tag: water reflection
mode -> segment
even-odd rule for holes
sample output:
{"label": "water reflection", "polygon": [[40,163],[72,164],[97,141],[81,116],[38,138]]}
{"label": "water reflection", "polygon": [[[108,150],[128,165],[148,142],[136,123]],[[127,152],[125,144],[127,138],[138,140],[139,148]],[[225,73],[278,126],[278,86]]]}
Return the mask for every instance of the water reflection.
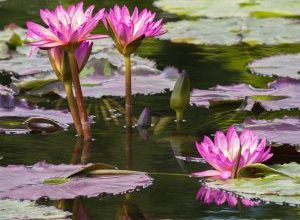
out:
{"label": "water reflection", "polygon": [[[72,220],[87,220],[91,219],[88,214],[84,204],[83,202],[83,198],[84,197],[80,196],[73,199],[64,199],[55,201],[55,204],[56,208],[66,211],[70,211],[72,214]],[[76,140],[75,146],[71,156],[71,160],[70,163],[74,165],[77,164],[82,164],[84,165],[89,163],[90,155],[91,141],[84,141],[83,138],[78,137]]]}
{"label": "water reflection", "polygon": [[214,203],[217,205],[225,205],[225,204],[231,207],[240,206],[242,205],[248,207],[258,206],[260,203],[260,201],[250,200],[252,199],[241,198],[237,197],[232,194],[217,189],[213,189],[203,186],[202,185],[196,195],[196,200],[201,202],[205,204],[210,204]]}

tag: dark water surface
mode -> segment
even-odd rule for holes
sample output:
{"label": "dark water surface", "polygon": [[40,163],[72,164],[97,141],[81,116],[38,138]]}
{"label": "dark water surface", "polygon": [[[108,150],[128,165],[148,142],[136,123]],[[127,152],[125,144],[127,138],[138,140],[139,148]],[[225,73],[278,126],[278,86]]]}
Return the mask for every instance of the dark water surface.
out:
{"label": "dark water surface", "polygon": [[[122,169],[130,169],[154,173],[166,173],[187,174],[202,169],[208,165],[192,162],[187,163],[176,159],[174,155],[191,156],[198,157],[193,142],[196,137],[200,138],[205,134],[209,134],[220,128],[224,129],[234,123],[242,122],[251,113],[243,112],[236,112],[232,109],[226,109],[210,110],[202,108],[192,107],[187,111],[185,116],[186,120],[181,129],[176,131],[173,112],[169,107],[169,101],[170,93],[148,96],[139,95],[134,97],[134,114],[137,118],[145,105],[150,106],[154,115],[156,124],[160,119],[160,124],[166,122],[164,126],[151,128],[149,140],[144,140],[137,130],[133,130],[131,147],[128,149],[128,136],[123,126],[125,118],[121,117],[116,120],[106,121],[100,110],[108,102],[123,106],[125,100],[115,97],[107,97],[103,99],[87,99],[89,114],[97,116],[93,125],[93,135],[95,139],[87,153],[90,157],[88,162],[100,162],[112,164]],[[110,197],[86,199],[82,197],[80,201],[91,219],[118,219],[122,207],[129,204],[132,209],[139,210],[151,219],[298,219],[300,214],[300,207],[291,207],[286,205],[264,204],[252,208],[206,205],[194,200],[200,185],[198,180],[183,176],[160,175],[152,174],[153,185],[127,196],[122,195]],[[223,85],[240,82],[244,82],[259,87],[265,87],[268,82],[275,79],[250,75],[245,66],[249,61],[272,54],[300,52],[300,45],[285,45],[269,47],[263,46],[250,47],[242,45],[234,46],[199,46],[184,44],[178,44],[154,39],[147,40],[139,50],[138,55],[155,60],[161,69],[167,66],[174,66],[180,70],[184,70],[190,75],[192,88],[206,89],[217,84]],[[14,135],[0,136],[0,155],[4,157],[0,162],[1,165],[16,164],[23,164],[30,165],[43,159],[52,164],[69,163],[81,160],[80,150],[76,149],[76,140],[73,128],[68,131],[47,135]],[[59,2],[67,5],[76,1],[16,0],[10,0],[0,3],[0,28],[12,21],[24,28],[26,20],[34,20],[40,23],[38,11],[40,7],[54,8]],[[136,4],[140,7],[149,7],[168,20],[176,20],[178,17],[162,12],[152,6],[152,1],[125,0],[119,1],[90,1],[85,1],[85,5],[94,3],[98,7],[110,7],[116,2],[125,3],[131,6]],[[35,99],[36,103],[44,107],[62,109],[66,108],[66,103],[62,100]],[[285,115],[299,115],[298,111],[282,112],[263,113],[259,118],[266,118],[279,117]],[[300,155],[296,155],[288,159],[296,161]],[[40,201],[44,203],[54,204],[50,201]],[[1,84],[6,80],[1,78]],[[278,157],[284,161],[287,159]]]}

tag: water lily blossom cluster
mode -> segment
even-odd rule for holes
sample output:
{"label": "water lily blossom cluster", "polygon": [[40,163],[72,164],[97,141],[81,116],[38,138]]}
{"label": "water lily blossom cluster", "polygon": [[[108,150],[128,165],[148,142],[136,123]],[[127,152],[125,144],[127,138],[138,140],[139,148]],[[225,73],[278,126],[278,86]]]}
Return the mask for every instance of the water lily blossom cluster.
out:
{"label": "water lily blossom cluster", "polygon": [[[165,33],[162,29],[162,19],[155,20],[156,14],[146,9],[139,12],[136,7],[131,15],[126,6],[120,7],[116,5],[107,13],[105,9],[101,9],[93,16],[94,5],[90,6],[85,12],[83,8],[83,1],[67,8],[60,5],[54,10],[42,9],[40,11],[41,18],[47,27],[42,26],[33,22],[27,22],[28,31],[27,34],[30,39],[28,45],[32,46],[31,53],[38,49],[48,50],[48,55],[54,71],[59,79],[65,83],[65,87],[69,104],[78,135],[82,133],[86,140],[91,140],[91,131],[85,107],[79,78],[79,74],[85,65],[91,53],[92,45],[88,41],[108,37],[105,35],[91,33],[101,20],[104,23],[105,27],[110,30],[113,39],[120,53],[125,56],[126,81],[126,127],[132,127],[131,80],[131,63],[130,56],[139,46],[144,38],[155,37]],[[73,85],[75,91],[77,106],[75,106],[73,91]],[[78,114],[80,119],[80,124],[76,124],[78,121]]]}
{"label": "water lily blossom cluster", "polygon": [[158,36],[163,34],[166,32],[161,28],[163,27],[162,20],[155,20],[156,14],[146,9],[142,10],[139,14],[138,7],[135,8],[131,15],[129,11],[125,5],[121,8],[116,4],[107,14],[105,19],[104,24],[111,33],[111,36],[114,41],[116,46],[119,51],[125,58],[125,76],[126,98],[125,103],[126,111],[126,128],[132,127],[132,104],[131,95],[132,97],[131,88],[131,64],[130,55],[135,52],[142,42],[144,38],[149,38]]}
{"label": "water lily blossom cluster", "polygon": [[[235,207],[238,203],[238,198],[231,194],[217,189],[213,189],[206,187],[201,187],[197,193],[196,198],[197,201],[201,201],[205,204],[209,204],[214,203],[217,205],[222,205],[227,203],[230,207]],[[240,199],[241,204],[242,204],[247,207],[251,207],[256,206],[260,204],[260,202],[244,198]]]}
{"label": "water lily blossom cluster", "polygon": [[233,126],[228,129],[226,136],[222,131],[216,131],[213,142],[209,137],[205,136],[203,141],[200,143],[196,142],[197,149],[200,154],[215,170],[211,170],[200,172],[193,173],[193,176],[202,177],[217,177],[223,179],[227,179],[233,176],[233,172],[236,172],[243,167],[251,164],[258,163],[265,161],[272,157],[272,155],[270,152],[270,146],[268,149],[266,146],[266,139],[264,138],[259,142],[258,136],[251,131],[247,129],[243,130],[239,137]]}

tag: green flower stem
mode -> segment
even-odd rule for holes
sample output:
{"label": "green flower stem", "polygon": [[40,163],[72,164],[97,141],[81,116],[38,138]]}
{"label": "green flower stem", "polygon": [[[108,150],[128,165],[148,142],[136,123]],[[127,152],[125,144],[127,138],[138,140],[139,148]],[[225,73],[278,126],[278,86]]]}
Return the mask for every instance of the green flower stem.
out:
{"label": "green flower stem", "polygon": [[75,56],[74,51],[68,51],[68,56],[70,64],[72,76],[77,103],[79,113],[81,121],[83,132],[85,142],[86,141],[90,141],[92,138],[91,128],[90,125],[84,102],[84,100],[81,88],[79,77],[79,72],[77,62]]}
{"label": "green flower stem", "polygon": [[75,100],[73,93],[72,82],[64,82],[65,89],[68,103],[70,110],[75,126],[77,133],[77,134],[79,137],[83,136],[83,132],[81,123],[78,111]]}
{"label": "green flower stem", "polygon": [[177,122],[181,122],[183,119],[183,110],[176,110],[176,118]]}
{"label": "green flower stem", "polygon": [[231,178],[235,178],[237,177],[238,169],[240,161],[242,149],[241,145],[239,148],[239,149],[235,162],[232,172]]}
{"label": "green flower stem", "polygon": [[125,85],[126,95],[125,100],[126,122],[126,127],[132,127],[132,99],[131,82],[131,61],[130,56],[131,55],[123,57],[125,58]]}

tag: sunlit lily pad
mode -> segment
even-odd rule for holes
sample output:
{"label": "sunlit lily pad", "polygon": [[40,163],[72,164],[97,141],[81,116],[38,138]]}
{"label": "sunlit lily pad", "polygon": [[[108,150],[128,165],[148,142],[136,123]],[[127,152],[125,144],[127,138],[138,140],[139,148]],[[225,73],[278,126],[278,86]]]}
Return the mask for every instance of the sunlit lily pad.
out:
{"label": "sunlit lily pad", "polygon": [[[113,195],[131,191],[137,188],[147,187],[152,183],[152,179],[146,174],[141,172],[116,170],[111,168],[107,169],[105,164],[87,165],[53,165],[43,162],[39,162],[30,167],[12,165],[14,166],[0,167],[0,198],[22,199],[35,200],[42,197],[46,197],[52,199],[71,199],[79,196],[96,197],[100,195],[111,194]],[[83,175],[88,173],[93,174],[92,176]],[[68,179],[68,181],[59,181],[62,179]]]}
{"label": "sunlit lily pad", "polygon": [[[174,42],[195,44],[218,45],[230,45],[244,43],[251,45],[263,44],[272,45],[287,43],[295,43],[300,42],[300,25],[294,21],[289,19],[275,18],[262,19],[250,18],[227,18],[223,19],[209,19],[185,20],[167,23],[165,28],[169,31],[160,37],[162,39],[170,40]],[[282,30],[279,33],[278,30]]]}
{"label": "sunlit lily pad", "polygon": [[293,205],[300,205],[300,195],[299,172],[299,164],[295,163],[291,163],[289,164],[278,165],[270,166],[278,171],[288,173],[293,177],[291,178],[283,175],[273,174],[268,175],[262,178],[249,178],[233,179],[225,181],[217,180],[212,180],[205,182],[208,187],[220,189],[227,191],[233,192],[243,197],[250,198],[258,198],[264,201],[268,202],[283,203],[287,203]]}
{"label": "sunlit lily pad", "polygon": [[261,138],[264,137],[269,141],[274,143],[283,144],[300,145],[300,119],[296,117],[288,117],[286,116],[281,119],[265,120],[258,120],[251,118],[249,118],[241,125],[237,127],[241,129],[246,128],[256,132],[255,133]]}
{"label": "sunlit lily pad", "polygon": [[154,5],[168,12],[183,16],[200,17],[220,18],[227,17],[244,17],[248,16],[259,17],[291,17],[300,15],[300,2],[293,0],[282,0],[278,1],[270,0],[221,0],[223,1],[215,0],[188,0],[188,4],[186,0],[158,0],[154,2]]}
{"label": "sunlit lily pad", "polygon": [[298,53],[296,54],[290,54],[273,56],[260,59],[253,62],[248,65],[249,69],[250,69],[251,73],[261,75],[267,76],[271,76],[288,77],[296,79],[300,79],[300,64],[299,62],[300,58],[300,54]]}
{"label": "sunlit lily pad", "polygon": [[[261,89],[255,88],[249,85],[243,84],[237,84],[226,86],[221,86],[219,85],[208,90],[199,90],[197,89],[193,90],[191,97],[191,103],[198,106],[202,106],[209,107],[224,104],[224,102],[233,101],[239,101],[244,106],[242,106],[244,110],[251,110],[255,103],[259,102],[265,110],[272,110],[289,109],[300,108],[300,101],[299,97],[300,89],[300,81],[289,79],[279,79],[269,84],[269,89]],[[246,97],[251,99],[245,100]]]}
{"label": "sunlit lily pad", "polygon": [[38,205],[33,202],[25,200],[21,201],[11,200],[6,200],[8,199],[4,200],[0,200],[0,220],[16,219],[21,220],[37,219],[44,220],[57,220],[68,219],[68,218],[71,214],[71,213],[60,210],[52,206],[44,206]]}

